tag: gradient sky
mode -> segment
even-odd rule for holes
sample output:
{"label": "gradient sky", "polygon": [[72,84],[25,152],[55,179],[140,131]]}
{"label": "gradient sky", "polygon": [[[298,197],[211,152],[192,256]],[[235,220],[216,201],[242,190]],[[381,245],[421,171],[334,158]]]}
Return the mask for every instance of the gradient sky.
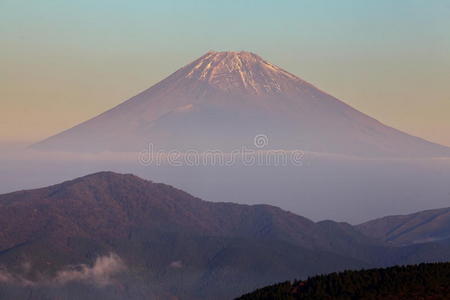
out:
{"label": "gradient sky", "polygon": [[255,52],[267,60],[286,69],[362,111],[391,126],[442,144],[450,145],[450,0],[424,0],[398,1],[394,0],[276,1],[170,1],[20,0],[0,0],[0,141],[36,141],[84,121],[125,100],[162,79],[174,71],[210,50],[243,50]]}

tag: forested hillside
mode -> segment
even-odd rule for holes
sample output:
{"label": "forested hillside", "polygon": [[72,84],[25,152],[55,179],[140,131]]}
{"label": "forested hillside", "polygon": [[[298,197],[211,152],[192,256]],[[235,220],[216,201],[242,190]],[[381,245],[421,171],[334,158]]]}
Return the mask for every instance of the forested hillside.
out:
{"label": "forested hillside", "polygon": [[326,275],[315,276],[304,281],[284,282],[260,289],[237,299],[241,300],[266,300],[329,299],[388,299],[392,300],[401,299],[449,299],[450,291],[450,263],[433,263],[408,266],[399,266],[357,271],[348,271]]}

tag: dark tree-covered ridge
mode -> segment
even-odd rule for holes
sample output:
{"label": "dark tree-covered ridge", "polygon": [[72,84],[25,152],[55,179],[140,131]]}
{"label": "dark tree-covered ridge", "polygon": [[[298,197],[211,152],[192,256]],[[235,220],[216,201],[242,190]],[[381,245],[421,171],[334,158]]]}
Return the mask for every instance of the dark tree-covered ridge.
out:
{"label": "dark tree-covered ridge", "polygon": [[238,298],[240,300],[286,300],[309,299],[382,299],[396,300],[397,299],[450,299],[450,263],[431,263],[406,266],[396,266],[388,268],[383,268],[355,271],[347,271],[325,275],[314,276],[304,281],[285,282],[262,288]]}

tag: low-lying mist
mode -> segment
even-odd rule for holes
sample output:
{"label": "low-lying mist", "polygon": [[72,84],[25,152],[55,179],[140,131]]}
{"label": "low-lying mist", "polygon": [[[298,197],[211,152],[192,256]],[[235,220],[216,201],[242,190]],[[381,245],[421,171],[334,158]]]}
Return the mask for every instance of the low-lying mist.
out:
{"label": "low-lying mist", "polygon": [[54,276],[50,277],[42,275],[36,280],[31,280],[26,277],[33,267],[30,263],[24,261],[22,270],[24,274],[19,274],[12,272],[8,269],[0,268],[0,283],[19,286],[48,286],[52,287],[65,285],[74,282],[82,282],[102,287],[113,284],[114,280],[114,276],[126,269],[126,267],[120,257],[113,253],[106,255],[97,257],[92,266],[84,264],[74,265],[68,266],[56,272]]}

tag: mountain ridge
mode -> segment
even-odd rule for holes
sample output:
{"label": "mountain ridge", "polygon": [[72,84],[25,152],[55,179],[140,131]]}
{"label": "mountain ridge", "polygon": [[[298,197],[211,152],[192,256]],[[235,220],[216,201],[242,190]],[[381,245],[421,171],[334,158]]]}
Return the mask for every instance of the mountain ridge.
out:
{"label": "mountain ridge", "polygon": [[447,208],[435,209],[417,212],[411,214],[388,216],[368,221],[357,226],[358,229],[363,233],[370,236],[390,243],[399,244],[406,244],[423,243],[431,241],[439,241],[450,240],[450,207]]}
{"label": "mountain ridge", "polygon": [[[31,299],[47,299],[51,294],[66,295],[68,299],[148,299],[148,295],[165,299],[176,297],[183,299],[228,299],[260,286],[293,278],[302,278],[319,273],[427,261],[449,260],[450,245],[435,243],[414,244],[402,246],[394,246],[361,233],[359,229],[346,223],[330,221],[316,222],[273,206],[207,202],[167,185],[145,180],[130,174],[123,175],[111,172],[100,172],[44,188],[0,195],[0,291],[0,299],[23,298],[25,293],[35,295]],[[93,273],[92,269],[104,266],[108,271]],[[104,274],[92,282],[91,274]],[[98,287],[96,282],[106,284]]]}

